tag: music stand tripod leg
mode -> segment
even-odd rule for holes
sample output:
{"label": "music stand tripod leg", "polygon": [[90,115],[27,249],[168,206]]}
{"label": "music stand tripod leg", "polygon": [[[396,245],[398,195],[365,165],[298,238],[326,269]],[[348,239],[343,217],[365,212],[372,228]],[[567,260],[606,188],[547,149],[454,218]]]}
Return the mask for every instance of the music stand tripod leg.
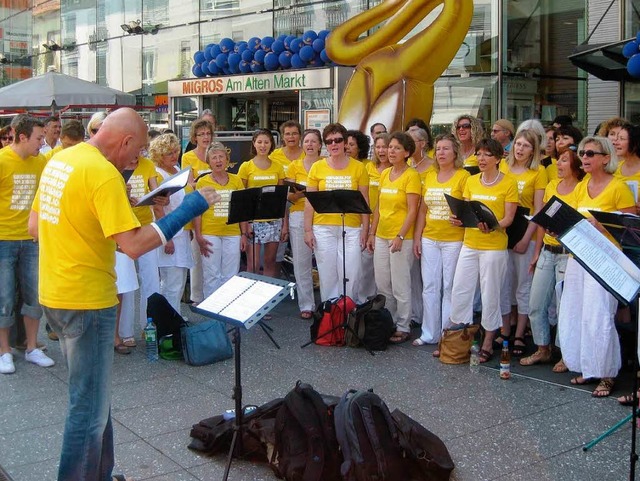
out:
{"label": "music stand tripod leg", "polygon": [[227,458],[227,463],[225,467],[225,471],[223,477],[223,481],[227,481],[234,454],[242,455],[243,451],[242,431],[243,429],[242,423],[243,419],[242,394],[241,373],[241,356],[240,352],[241,340],[240,328],[235,326],[234,330],[233,341],[234,346],[235,384],[233,390],[233,397],[235,404],[234,432]]}

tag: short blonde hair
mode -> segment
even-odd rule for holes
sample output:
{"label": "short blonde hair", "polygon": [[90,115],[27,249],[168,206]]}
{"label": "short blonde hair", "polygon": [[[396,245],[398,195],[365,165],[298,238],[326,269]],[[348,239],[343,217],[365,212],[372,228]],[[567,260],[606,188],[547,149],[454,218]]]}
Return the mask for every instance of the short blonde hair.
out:
{"label": "short blonde hair", "polygon": [[156,164],[166,155],[180,149],[180,143],[176,135],[171,133],[162,134],[151,141],[148,151],[151,160]]}
{"label": "short blonde hair", "polygon": [[588,136],[583,138],[579,145],[578,149],[579,151],[584,150],[585,145],[589,143],[593,143],[599,146],[600,151],[606,155],[610,156],[610,161],[605,165],[604,169],[605,173],[614,174],[617,169],[618,163],[618,158],[615,152],[615,149],[612,143],[607,137],[597,136]]}
{"label": "short blonde hair", "polygon": [[107,116],[107,112],[101,111],[94,113],[91,117],[87,125],[87,132],[91,132],[93,129],[100,128],[97,126],[103,123]]}

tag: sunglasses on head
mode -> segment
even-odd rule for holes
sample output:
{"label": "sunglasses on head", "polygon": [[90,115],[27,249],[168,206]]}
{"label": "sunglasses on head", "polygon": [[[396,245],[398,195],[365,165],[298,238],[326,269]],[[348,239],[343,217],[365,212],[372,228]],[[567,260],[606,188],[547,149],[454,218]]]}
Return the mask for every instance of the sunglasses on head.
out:
{"label": "sunglasses on head", "polygon": [[596,155],[608,155],[604,152],[602,152],[590,150],[580,150],[578,153],[580,157],[583,157],[592,158]]}
{"label": "sunglasses on head", "polygon": [[344,138],[340,137],[339,138],[331,139],[326,139],[325,142],[326,145],[339,144],[343,142],[344,142]]}

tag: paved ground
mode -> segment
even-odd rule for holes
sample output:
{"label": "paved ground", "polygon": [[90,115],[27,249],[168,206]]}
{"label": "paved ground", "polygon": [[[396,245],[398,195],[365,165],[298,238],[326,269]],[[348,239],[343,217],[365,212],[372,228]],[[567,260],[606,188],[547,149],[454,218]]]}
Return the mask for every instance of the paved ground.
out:
{"label": "paved ground", "polygon": [[[415,348],[408,344],[394,347],[373,357],[360,349],[341,348],[299,347],[308,337],[308,323],[299,319],[294,301],[284,301],[270,322],[283,349],[277,350],[258,328],[243,335],[243,382],[245,403],[257,404],[285,394],[299,378],[322,392],[339,395],[349,388],[373,388],[393,410],[397,406],[444,439],[456,464],[453,480],[621,480],[629,478],[630,422],[586,454],[581,446],[629,413],[613,399],[592,400],[590,392],[569,386],[570,375],[549,375],[549,366],[526,371],[515,367],[511,381],[500,381],[494,363],[472,374],[467,366],[446,366],[431,358],[432,347]],[[174,481],[221,480],[225,459],[204,457],[188,450],[190,425],[232,407],[233,359],[206,367],[190,367],[178,361],[162,361],[151,366],[145,361],[143,348],[139,347],[131,356],[116,356],[114,368],[113,409],[116,443],[116,472],[124,472],[137,480]],[[59,364],[47,370],[26,364],[21,354],[16,356],[17,374],[0,376],[0,463],[15,481],[55,480],[67,399],[66,372],[57,343],[48,341],[49,353]],[[230,480],[276,479],[267,467],[234,460]],[[188,312],[190,320],[198,317]],[[532,379],[532,374],[546,379]]]}

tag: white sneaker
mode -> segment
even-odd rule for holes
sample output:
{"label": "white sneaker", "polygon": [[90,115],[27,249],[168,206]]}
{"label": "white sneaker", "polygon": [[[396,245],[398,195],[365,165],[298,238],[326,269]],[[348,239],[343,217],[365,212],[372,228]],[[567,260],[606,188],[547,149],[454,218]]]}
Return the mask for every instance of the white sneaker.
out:
{"label": "white sneaker", "polygon": [[41,367],[51,367],[56,363],[50,358],[44,354],[42,350],[36,348],[30,352],[25,352],[25,360],[29,362],[33,363]]}
{"label": "white sneaker", "polygon": [[0,358],[0,373],[5,374],[11,374],[15,372],[15,366],[13,360],[13,355],[10,353],[4,353]]}

